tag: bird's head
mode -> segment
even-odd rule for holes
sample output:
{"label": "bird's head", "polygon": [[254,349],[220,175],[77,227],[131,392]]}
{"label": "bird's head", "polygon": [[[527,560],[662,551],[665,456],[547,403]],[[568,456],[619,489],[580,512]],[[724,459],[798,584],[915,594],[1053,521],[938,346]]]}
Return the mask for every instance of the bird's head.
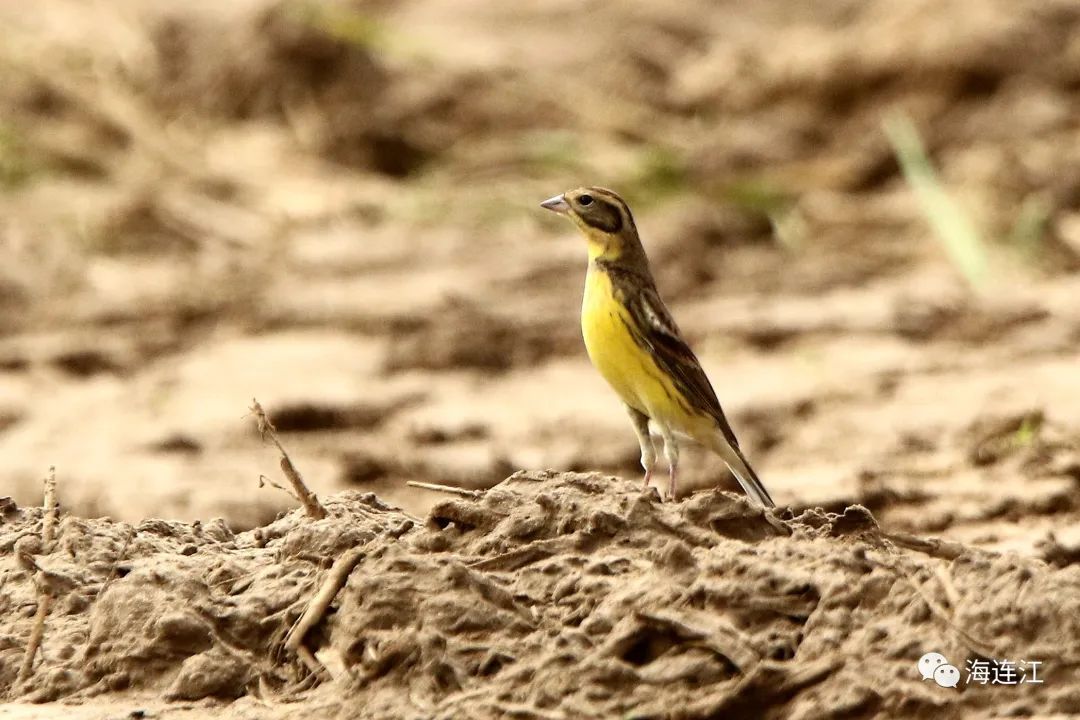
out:
{"label": "bird's head", "polygon": [[598,187],[582,187],[551,198],[541,203],[541,207],[567,217],[576,225],[587,239],[590,259],[636,261],[638,255],[643,255],[634,220],[626,203],[613,191]]}

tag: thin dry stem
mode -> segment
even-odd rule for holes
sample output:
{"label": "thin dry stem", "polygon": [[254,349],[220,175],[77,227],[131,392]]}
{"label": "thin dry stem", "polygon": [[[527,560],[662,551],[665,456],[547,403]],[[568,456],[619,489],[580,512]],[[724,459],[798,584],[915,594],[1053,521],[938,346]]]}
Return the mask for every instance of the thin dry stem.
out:
{"label": "thin dry stem", "polygon": [[26,681],[32,674],[34,661],[44,636],[45,621],[51,607],[52,597],[43,593],[40,596],[36,613],[18,677],[19,681]]}
{"label": "thin dry stem", "polygon": [[483,497],[485,491],[467,489],[453,486],[416,481],[408,481],[407,485],[428,490],[458,495],[473,498],[478,498]]}
{"label": "thin dry stem", "polygon": [[942,565],[937,565],[934,569],[935,574],[942,587],[950,608],[954,613],[958,610],[961,602],[960,596],[952,580],[948,569]]}
{"label": "thin dry stem", "polygon": [[311,671],[313,677],[317,678],[321,681],[332,681],[333,677],[327,669],[314,655],[306,646],[299,646],[295,651],[297,655],[308,669]]}
{"label": "thin dry stem", "polygon": [[971,548],[966,547],[958,543],[934,538],[924,538],[900,531],[883,534],[888,539],[901,547],[920,552],[930,556],[952,561],[964,554],[971,552]]}
{"label": "thin dry stem", "polygon": [[51,466],[47,475],[44,480],[44,513],[42,529],[42,554],[50,553],[55,534],[57,515],[56,484],[56,476],[55,467]]}
{"label": "thin dry stem", "polygon": [[320,587],[310,601],[301,617],[289,632],[284,644],[285,648],[297,653],[304,659],[300,652],[305,635],[322,620],[327,610],[337,594],[347,581],[350,574],[364,556],[363,546],[353,549],[340,557],[335,562]]}
{"label": "thin dry stem", "polygon": [[259,487],[269,486],[281,491],[290,496],[294,500],[300,502],[300,498],[292,491],[278,483],[277,483],[267,476],[260,474],[259,479]]}
{"label": "thin dry stem", "polygon": [[[34,662],[44,636],[45,624],[53,599],[48,590],[49,584],[45,572],[39,569],[35,576],[39,599],[37,608],[18,677],[19,681],[26,681],[32,674]],[[55,467],[51,467],[43,482],[44,512],[41,535],[41,554],[49,554],[54,539],[57,515],[56,484]]]}
{"label": "thin dry stem", "polygon": [[120,564],[125,558],[131,543],[137,533],[132,528],[126,536],[123,544],[111,565],[109,573],[106,578],[101,587],[97,592],[95,597],[101,597],[117,577]]}
{"label": "thin dry stem", "polygon": [[277,448],[281,456],[280,465],[283,473],[293,487],[296,496],[300,501],[309,517],[316,519],[322,519],[327,516],[327,512],[314,493],[309,490],[299,472],[295,467],[281,442],[273,425],[265,411],[257,400],[253,398],[251,412],[255,416],[260,434],[265,440],[268,436]]}

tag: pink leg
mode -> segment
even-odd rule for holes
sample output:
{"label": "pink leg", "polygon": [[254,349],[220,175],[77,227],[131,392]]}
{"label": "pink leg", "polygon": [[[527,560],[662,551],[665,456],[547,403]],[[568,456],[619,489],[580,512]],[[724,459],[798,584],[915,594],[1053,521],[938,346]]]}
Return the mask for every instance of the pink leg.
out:
{"label": "pink leg", "polygon": [[656,459],[654,446],[648,427],[649,419],[646,415],[628,406],[627,410],[632,420],[641,450],[641,464],[644,470],[643,492],[647,491],[651,481]]}
{"label": "pink leg", "polygon": [[669,473],[668,496],[673,501],[677,500],[677,470],[679,455],[679,449],[677,441],[671,432],[665,430],[664,435],[664,451],[669,467]]}

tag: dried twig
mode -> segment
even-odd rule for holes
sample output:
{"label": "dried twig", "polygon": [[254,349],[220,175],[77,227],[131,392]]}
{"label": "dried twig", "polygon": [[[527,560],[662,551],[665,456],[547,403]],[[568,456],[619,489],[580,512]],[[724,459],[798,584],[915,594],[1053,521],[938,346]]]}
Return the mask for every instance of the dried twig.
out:
{"label": "dried twig", "polygon": [[[19,681],[25,681],[31,676],[34,662],[44,636],[45,624],[53,599],[49,591],[48,579],[45,572],[39,569],[35,576],[35,581],[38,591],[39,598],[33,624],[18,676]],[[43,482],[44,488],[44,512],[41,537],[41,553],[46,554],[50,552],[55,533],[57,511],[55,467],[50,467],[49,472]]]}
{"label": "dried twig", "polygon": [[326,667],[306,646],[300,645],[294,650],[297,655],[312,674],[312,676],[320,681],[333,681],[334,677]]}
{"label": "dried twig", "polygon": [[47,554],[51,552],[52,543],[54,539],[57,516],[56,483],[56,476],[55,467],[51,466],[44,482],[44,515],[42,529],[42,554]]}
{"label": "dried twig", "polygon": [[458,495],[473,498],[479,498],[484,496],[484,491],[480,490],[474,490],[446,485],[416,481],[407,481],[407,485],[428,490]]}
{"label": "dried twig", "polygon": [[264,438],[269,437],[281,454],[280,465],[283,473],[292,485],[297,497],[303,505],[308,516],[318,520],[326,517],[327,513],[315,494],[309,490],[279,439],[275,428],[259,402],[253,398],[251,412],[255,416],[260,434]]}
{"label": "dried twig", "polygon": [[97,593],[96,591],[95,597],[101,597],[118,575],[120,564],[125,559],[131,543],[137,534],[135,528],[130,528],[118,553],[111,565],[109,572]]}
{"label": "dried twig", "polygon": [[883,533],[884,537],[896,544],[907,549],[923,553],[927,555],[951,561],[967,553],[973,552],[973,549],[955,542],[934,538],[924,538],[900,531],[895,531],[888,533]]}
{"label": "dried twig", "polygon": [[934,567],[934,573],[942,587],[950,608],[954,613],[959,609],[961,601],[960,596],[952,580],[948,569],[944,566],[939,564]]}
{"label": "dried twig", "polygon": [[44,636],[45,620],[51,607],[52,596],[42,593],[39,598],[33,624],[24,655],[18,678],[20,682],[27,680],[31,676],[35,658]]}
{"label": "dried twig", "polygon": [[559,552],[565,551],[572,543],[566,536],[556,538],[541,540],[517,549],[469,563],[467,567],[478,570],[489,572],[512,572],[540,560],[545,559]]}
{"label": "dried twig", "polygon": [[259,479],[259,488],[261,489],[265,486],[269,486],[281,491],[290,496],[293,500],[300,501],[300,498],[291,490],[274,481],[266,475],[260,474]]}
{"label": "dried twig", "polygon": [[364,558],[364,547],[357,547],[338,558],[333,565],[325,579],[308,604],[303,614],[288,633],[284,644],[285,648],[293,652],[319,677],[331,676],[329,672],[303,644],[304,636],[323,619],[327,610],[355,567]]}

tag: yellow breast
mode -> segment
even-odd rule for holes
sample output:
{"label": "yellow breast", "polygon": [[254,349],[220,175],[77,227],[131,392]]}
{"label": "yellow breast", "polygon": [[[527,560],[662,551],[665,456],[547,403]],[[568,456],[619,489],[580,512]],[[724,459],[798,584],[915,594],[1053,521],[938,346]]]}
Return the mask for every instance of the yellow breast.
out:
{"label": "yellow breast", "polygon": [[631,323],[630,315],[618,298],[607,273],[589,267],[583,301],[581,321],[584,340],[588,354],[593,364],[626,404],[645,414],[661,425],[694,437],[709,435],[715,428],[714,421],[702,414],[693,412],[667,373],[659,367],[648,350],[637,344],[626,325]]}
{"label": "yellow breast", "polygon": [[644,413],[649,414],[645,395],[649,394],[642,382],[650,382],[645,367],[655,367],[648,355],[634,340],[626,326],[630,316],[615,296],[613,286],[607,274],[590,268],[587,276],[581,316],[582,333],[587,351],[592,363],[625,403]]}

